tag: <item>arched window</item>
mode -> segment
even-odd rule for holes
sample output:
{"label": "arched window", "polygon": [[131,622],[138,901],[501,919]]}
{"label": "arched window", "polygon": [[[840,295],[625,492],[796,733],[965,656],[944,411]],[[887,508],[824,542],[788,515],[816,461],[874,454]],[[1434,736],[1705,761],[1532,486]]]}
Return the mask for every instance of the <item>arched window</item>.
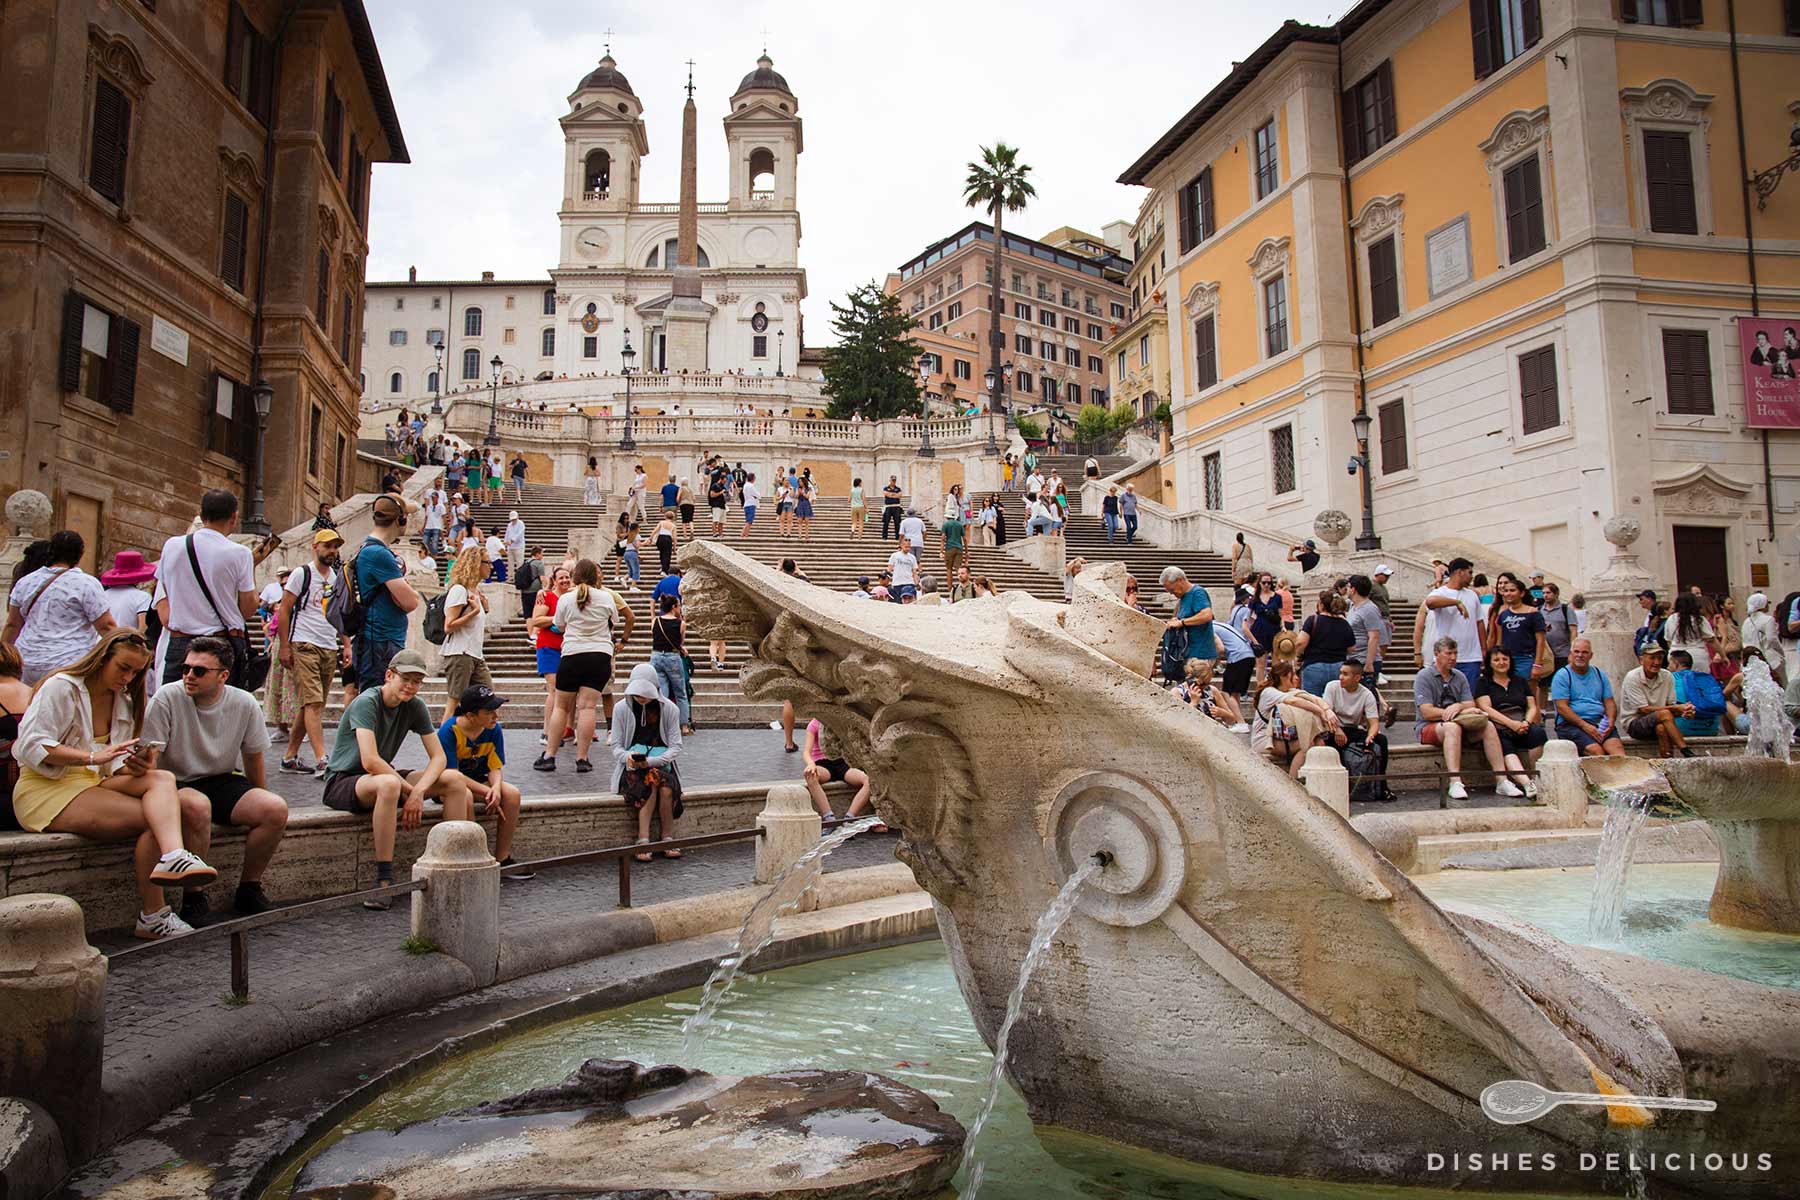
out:
{"label": "arched window", "polygon": [[428,373],[427,388],[426,390],[434,394],[438,393],[439,389],[439,373],[436,369]]}
{"label": "arched window", "polygon": [[479,351],[474,348],[468,348],[463,352],[462,361],[462,379],[467,380],[479,380],[481,364]]}
{"label": "arched window", "polygon": [[772,195],[774,187],[774,158],[772,152],[765,148],[760,148],[752,152],[749,161],[750,190],[752,195]]}
{"label": "arched window", "polygon": [[399,394],[402,390],[402,374],[398,370],[391,373],[388,381],[390,394]]}
{"label": "arched window", "polygon": [[482,337],[483,314],[481,308],[472,306],[465,309],[465,337]]}
{"label": "arched window", "polygon": [[587,155],[585,165],[585,180],[584,191],[590,197],[596,199],[604,199],[610,187],[610,156],[604,149],[595,149]]}
{"label": "arched window", "polygon": [[542,330],[541,341],[541,354],[545,357],[552,357],[555,353],[555,327],[547,327]]}
{"label": "arched window", "polygon": [[[664,265],[664,269],[672,269],[678,264],[678,238],[668,238],[660,249],[660,257]],[[657,269],[659,260],[659,248],[652,247],[645,264],[647,268]],[[696,245],[698,264],[699,268],[710,268],[710,261],[703,247]]]}
{"label": "arched window", "polygon": [[556,311],[556,294],[554,289],[546,289],[543,294],[543,315],[554,316]]}

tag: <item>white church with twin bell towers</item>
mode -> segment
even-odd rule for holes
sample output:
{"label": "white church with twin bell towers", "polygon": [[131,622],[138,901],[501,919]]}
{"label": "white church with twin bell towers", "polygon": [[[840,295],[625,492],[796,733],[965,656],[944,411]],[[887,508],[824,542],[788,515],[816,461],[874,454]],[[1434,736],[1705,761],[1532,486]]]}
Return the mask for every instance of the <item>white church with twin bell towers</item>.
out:
{"label": "white church with twin bell towers", "polygon": [[[815,370],[800,379],[801,307],[807,280],[798,258],[801,227],[797,199],[797,164],[804,147],[797,98],[765,52],[737,85],[725,116],[729,189],[724,201],[699,202],[696,108],[691,64],[682,116],[679,202],[645,203],[640,193],[641,162],[651,152],[642,102],[610,52],[575,87],[559,120],[565,145],[559,211],[559,260],[548,276],[535,279],[421,280],[415,267],[404,282],[368,282],[362,365],[365,407],[430,404],[434,397],[488,386],[496,372],[522,402],[540,390],[554,396],[557,407],[610,405],[628,338],[637,375],[780,377],[784,384],[760,388],[777,407],[822,407]],[[733,411],[716,385],[673,400],[681,385],[671,378],[657,403],[680,402],[680,412]],[[571,383],[594,378],[592,398]]]}

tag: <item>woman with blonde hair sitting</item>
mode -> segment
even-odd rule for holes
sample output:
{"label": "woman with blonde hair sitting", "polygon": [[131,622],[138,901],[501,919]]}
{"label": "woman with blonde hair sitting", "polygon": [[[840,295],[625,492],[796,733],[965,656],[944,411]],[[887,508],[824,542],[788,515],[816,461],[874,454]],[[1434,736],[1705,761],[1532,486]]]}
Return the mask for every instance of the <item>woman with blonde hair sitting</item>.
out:
{"label": "woman with blonde hair sitting", "polygon": [[20,769],[13,800],[19,822],[26,831],[68,833],[104,842],[136,840],[135,867],[141,903],[134,936],[151,941],[193,931],[163,900],[164,886],[202,885],[215,879],[218,872],[184,848],[184,830],[198,838],[206,831],[212,815],[204,799],[184,810],[173,773],[156,768],[161,746],[139,744],[145,708],[145,673],[151,654],[143,635],[134,629],[113,629],[79,660],[42,680],[21,720],[14,750]]}
{"label": "woman with blonde hair sitting", "polygon": [[1335,712],[1321,700],[1301,688],[1295,665],[1291,660],[1277,659],[1272,663],[1269,676],[1256,693],[1251,738],[1251,748],[1285,764],[1291,777],[1297,779],[1308,749],[1321,742],[1327,734],[1335,735],[1342,726]]}

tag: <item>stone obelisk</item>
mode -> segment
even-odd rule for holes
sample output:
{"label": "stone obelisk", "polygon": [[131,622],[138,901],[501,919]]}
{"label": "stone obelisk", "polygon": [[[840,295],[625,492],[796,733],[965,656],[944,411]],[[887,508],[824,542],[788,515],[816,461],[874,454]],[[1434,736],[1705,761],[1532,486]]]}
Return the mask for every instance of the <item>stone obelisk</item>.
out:
{"label": "stone obelisk", "polygon": [[667,366],[670,371],[704,372],[708,369],[707,341],[712,308],[702,300],[698,249],[697,112],[693,97],[692,62],[687,86],[688,96],[683,110],[682,155],[676,262],[673,267],[672,296],[665,314]]}

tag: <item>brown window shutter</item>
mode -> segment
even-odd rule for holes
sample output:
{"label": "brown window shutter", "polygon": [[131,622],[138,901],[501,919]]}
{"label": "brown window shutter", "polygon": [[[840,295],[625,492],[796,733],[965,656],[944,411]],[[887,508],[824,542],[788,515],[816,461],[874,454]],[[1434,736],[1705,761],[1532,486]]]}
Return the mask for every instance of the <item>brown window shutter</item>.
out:
{"label": "brown window shutter", "polygon": [[71,290],[64,295],[64,317],[59,360],[59,384],[62,391],[79,392],[83,328],[85,319],[86,299],[79,293]]}
{"label": "brown window shutter", "polygon": [[1372,324],[1378,327],[1396,318],[1399,314],[1396,246],[1394,237],[1390,235],[1370,245],[1368,253]]}
{"label": "brown window shutter", "polygon": [[1406,470],[1409,464],[1403,401],[1396,400],[1381,405],[1378,410],[1379,441],[1382,474],[1391,474]]}
{"label": "brown window shutter", "polygon": [[1491,74],[1496,68],[1492,31],[1495,14],[1493,10],[1493,0],[1469,0],[1469,11],[1472,41],[1474,77],[1479,80]]}
{"label": "brown window shutter", "polygon": [[1178,231],[1180,252],[1184,254],[1190,250],[1197,244],[1196,229],[1196,206],[1197,179],[1184,186],[1179,194],[1178,213]]}
{"label": "brown window shutter", "polygon": [[1363,134],[1361,92],[1361,85],[1356,85],[1341,96],[1341,116],[1344,133],[1344,160],[1346,166],[1355,164],[1368,153]]}
{"label": "brown window shutter", "polygon": [[109,353],[110,365],[110,388],[108,398],[108,406],[121,414],[132,414],[135,401],[135,378],[138,361],[141,326],[122,317],[114,317],[112,325]]}
{"label": "brown window shutter", "polygon": [[1196,362],[1196,387],[1201,390],[1214,386],[1218,380],[1216,330],[1214,318],[1209,315],[1196,321],[1194,326]]}
{"label": "brown window shutter", "polygon": [[1201,240],[1212,237],[1215,231],[1213,179],[1210,166],[1199,175],[1197,193],[1198,199],[1199,233]]}
{"label": "brown window shutter", "polygon": [[1800,0],[1786,0],[1786,34],[1794,36],[1800,36]]}
{"label": "brown window shutter", "polygon": [[1687,27],[1693,27],[1701,25],[1704,19],[1702,0],[1680,0],[1680,25]]}
{"label": "brown window shutter", "polygon": [[1710,345],[1706,331],[1666,329],[1662,332],[1669,413],[1683,415],[1711,415],[1715,412],[1710,365]]}
{"label": "brown window shutter", "polygon": [[1524,47],[1528,49],[1537,44],[1541,37],[1542,27],[1540,0],[1523,0],[1521,7],[1522,39]]}
{"label": "brown window shutter", "polygon": [[322,247],[318,253],[317,272],[317,284],[315,300],[315,318],[321,329],[328,329],[329,286],[330,282],[329,251]]}
{"label": "brown window shutter", "polygon": [[1625,23],[1635,23],[1639,20],[1636,0],[1620,0],[1620,20]]}
{"label": "brown window shutter", "polygon": [[1376,74],[1376,84],[1378,95],[1379,126],[1383,145],[1397,137],[1397,117],[1391,60],[1384,60]]}
{"label": "brown window shutter", "polygon": [[1552,428],[1560,423],[1554,347],[1546,346],[1519,356],[1522,432],[1528,435]]}
{"label": "brown window shutter", "polygon": [[223,69],[223,80],[228,90],[241,101],[247,99],[242,93],[242,58],[244,49],[246,18],[239,4],[233,2],[229,8],[226,44]]}
{"label": "brown window shutter", "polygon": [[221,278],[230,286],[241,293],[245,291],[246,275],[248,222],[248,206],[246,201],[234,192],[227,191],[224,206],[221,259]]}
{"label": "brown window shutter", "polygon": [[1648,131],[1643,134],[1643,143],[1649,224],[1652,231],[1685,234],[1697,234],[1697,218],[1690,142],[1687,134],[1667,131]]}
{"label": "brown window shutter", "polygon": [[123,92],[108,79],[96,79],[90,152],[90,184],[96,192],[116,204],[122,204],[129,139],[130,105]]}

